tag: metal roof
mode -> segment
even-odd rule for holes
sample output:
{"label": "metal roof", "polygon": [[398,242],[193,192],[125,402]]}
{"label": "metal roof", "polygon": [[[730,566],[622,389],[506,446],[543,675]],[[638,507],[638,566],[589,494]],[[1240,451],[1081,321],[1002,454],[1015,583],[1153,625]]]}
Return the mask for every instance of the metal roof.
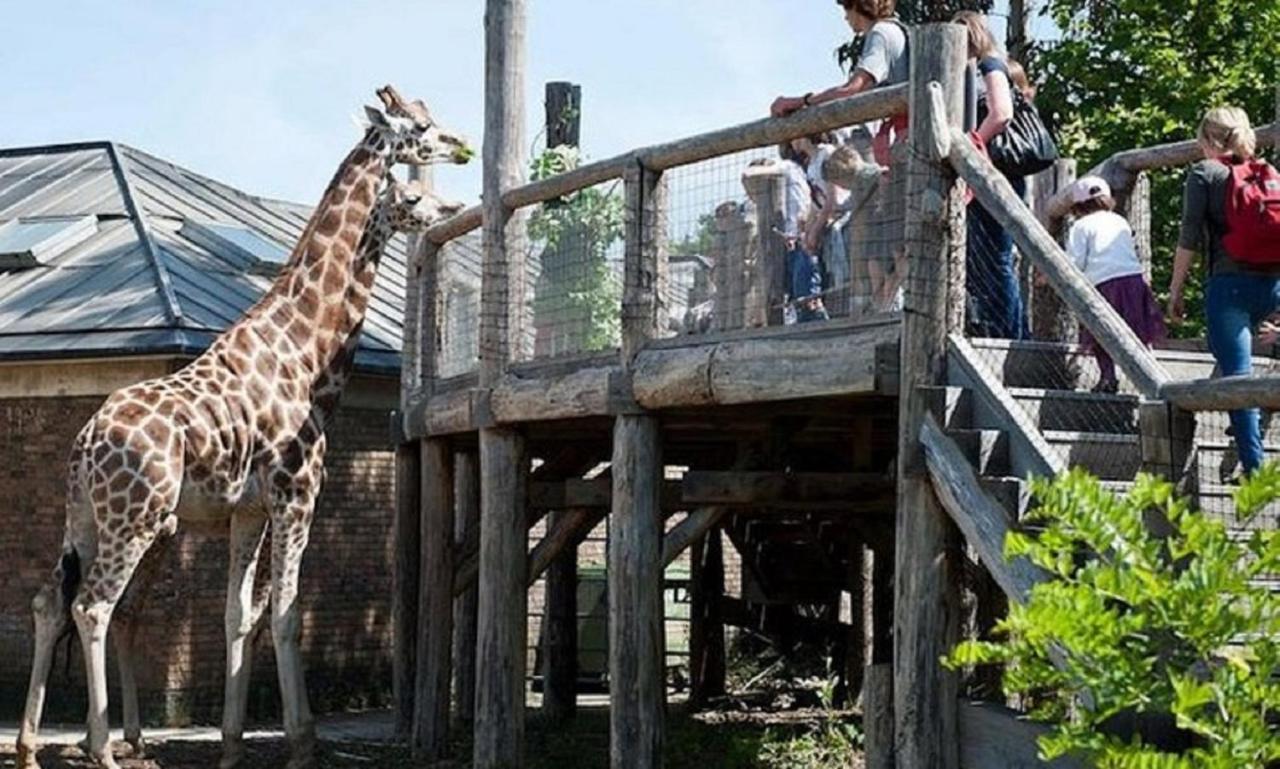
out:
{"label": "metal roof", "polygon": [[[257,273],[241,248],[208,248],[208,239],[192,239],[182,225],[189,221],[240,226],[290,251],[299,238],[313,209],[308,206],[254,196],[131,147],[105,142],[0,149],[0,223],[20,218],[93,215],[98,229],[91,237],[42,261],[42,265],[0,273],[0,360],[164,353],[196,354],[239,318],[270,286],[273,278]],[[406,273],[406,239],[399,235],[391,242],[380,266],[356,358],[357,368],[391,375],[399,371]]]}

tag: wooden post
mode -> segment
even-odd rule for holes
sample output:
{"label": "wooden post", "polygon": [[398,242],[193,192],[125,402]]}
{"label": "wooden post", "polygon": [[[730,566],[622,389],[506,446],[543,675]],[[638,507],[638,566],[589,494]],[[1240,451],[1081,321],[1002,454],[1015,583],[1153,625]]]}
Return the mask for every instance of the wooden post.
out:
{"label": "wooden post", "polygon": [[[552,561],[546,573],[544,650],[543,703],[542,708],[544,715],[553,721],[562,721],[576,714],[577,656],[578,652],[577,619],[578,547],[572,542],[564,546],[564,552]],[[558,511],[550,514],[548,531],[553,530],[564,518],[580,516],[580,511]]]}
{"label": "wooden post", "polygon": [[[612,520],[608,548],[610,709],[610,761],[612,769],[661,767],[664,699],[662,568],[663,517],[659,502],[663,470],[658,418],[641,412],[619,415],[615,423],[612,465]],[[660,282],[664,273],[666,197],[662,176],[637,164],[624,175],[627,220],[623,312],[622,366],[627,370],[644,344],[656,335],[662,311]]]}
{"label": "wooden post", "polygon": [[[460,727],[467,727],[474,722],[476,681],[476,645],[478,590],[474,583],[454,599],[454,635],[453,656],[455,713],[453,722]],[[468,532],[480,525],[480,486],[478,457],[472,450],[455,454],[455,552],[462,547]]]}
{"label": "wooden post", "polygon": [[[1034,285],[1032,309],[1032,330],[1034,338],[1046,340],[1073,343],[1078,339],[1078,325],[1070,311],[1050,285]],[[1062,159],[1055,162],[1054,166],[1034,176],[1034,209],[1037,217],[1049,227],[1051,222],[1046,218],[1048,203],[1058,192],[1071,184],[1076,179],[1076,160]],[[1055,221],[1059,232],[1050,231],[1060,242],[1064,242],[1065,232],[1060,219]]]}
{"label": "wooden post", "polygon": [[418,631],[418,603],[420,552],[419,526],[420,488],[419,444],[415,440],[398,445],[396,455],[396,507],[393,538],[395,553],[395,570],[392,609],[393,641],[393,695],[396,716],[395,733],[398,739],[407,740],[411,737],[414,718],[414,688]]}
{"label": "wooden post", "polygon": [[751,247],[749,226],[737,202],[731,201],[719,205],[715,211],[715,235],[712,246],[712,254],[716,288],[714,325],[717,330],[728,330],[743,327],[747,313],[746,304],[748,289],[746,266],[747,255]]}
{"label": "wooden post", "polygon": [[[577,660],[577,610],[578,548],[576,542],[569,542],[547,570],[545,585],[544,639],[543,714],[554,721],[563,720],[574,715],[576,708]],[[581,86],[566,82],[549,82],[546,87],[545,116],[548,147],[579,145],[581,118]],[[549,532],[565,517],[579,517],[580,513],[566,511],[552,513],[549,519]]]}
{"label": "wooden post", "polygon": [[1131,227],[1138,256],[1143,266],[1146,279],[1150,284],[1152,264],[1152,215],[1150,195],[1151,191],[1151,181],[1148,173],[1142,172],[1135,177],[1133,187],[1129,192],[1125,208],[1123,212]]}
{"label": "wooden post", "polygon": [[[953,176],[938,156],[938,125],[959,127],[963,112],[963,73],[968,54],[963,29],[953,24],[928,24],[914,30],[911,82],[911,117],[905,233],[909,268],[901,342],[896,541],[895,655],[893,677],[896,765],[904,769],[923,767],[954,769],[958,766],[957,719],[957,684],[955,675],[944,670],[939,661],[957,638],[958,596],[951,528],[928,479],[918,436],[929,402],[921,388],[945,383],[946,342],[961,297],[954,295],[956,286],[949,273],[958,268],[948,224],[954,206],[963,205]],[[935,114],[929,83],[941,83],[946,114]]]}
{"label": "wooden post", "polygon": [[[483,427],[479,432],[481,480],[481,538],[479,555],[476,696],[473,766],[477,769],[512,769],[523,765],[527,613],[525,500],[528,468],[522,434],[510,428]],[[482,286],[480,341],[480,387],[492,388],[501,380],[513,356],[519,354],[525,344],[524,247],[520,220],[502,203],[503,192],[520,184],[524,171],[525,0],[486,0],[486,36]]]}
{"label": "wooden post", "polygon": [[724,628],[721,610],[721,599],[724,593],[724,567],[720,528],[713,528],[693,544],[690,550],[691,569],[690,580],[691,593],[689,650],[690,682],[689,705],[694,708],[703,707],[713,698],[725,694],[726,671]]}
{"label": "wooden post", "polygon": [[783,321],[783,304],[786,291],[786,242],[781,232],[785,224],[785,174],[778,164],[751,166],[743,175],[743,185],[756,210],[756,236],[759,250],[754,268],[754,284],[759,287],[765,305],[764,319],[765,325],[781,325]]}
{"label": "wooden post", "polygon": [[1030,44],[1028,25],[1030,6],[1034,5],[1034,0],[1009,0],[1009,10],[1008,25],[1006,37],[1006,49],[1009,53],[1010,57],[1025,65],[1027,52]]}
{"label": "wooden post", "polygon": [[447,754],[450,702],[453,602],[453,478],[452,455],[448,442],[441,439],[421,440],[421,516],[420,520],[421,572],[416,682],[415,687],[413,740],[414,754],[425,761],[441,760]]}

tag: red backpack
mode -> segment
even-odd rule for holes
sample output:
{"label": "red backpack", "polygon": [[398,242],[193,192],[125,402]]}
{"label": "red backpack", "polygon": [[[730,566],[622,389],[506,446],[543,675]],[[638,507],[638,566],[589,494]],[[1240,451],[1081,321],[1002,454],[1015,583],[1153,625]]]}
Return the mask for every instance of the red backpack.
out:
{"label": "red backpack", "polygon": [[1280,173],[1262,158],[1237,163],[1230,155],[1219,158],[1229,169],[1225,215],[1227,231],[1223,238],[1223,244],[1228,254],[1238,262],[1253,265],[1280,265]]}

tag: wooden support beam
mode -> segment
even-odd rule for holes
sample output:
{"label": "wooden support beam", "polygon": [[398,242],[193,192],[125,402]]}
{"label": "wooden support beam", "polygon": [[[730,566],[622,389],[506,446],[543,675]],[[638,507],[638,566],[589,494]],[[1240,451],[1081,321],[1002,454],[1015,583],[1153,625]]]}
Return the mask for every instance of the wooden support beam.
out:
{"label": "wooden support beam", "polygon": [[[964,203],[944,164],[930,159],[932,125],[960,126],[963,110],[963,74],[968,55],[964,31],[954,24],[928,24],[914,29],[912,62],[905,236],[908,270],[902,326],[900,373],[896,547],[895,653],[893,682],[896,759],[898,768],[956,769],[958,762],[956,723],[957,676],[941,667],[940,659],[958,637],[958,599],[953,536],[928,479],[917,434],[930,405],[924,387],[945,384],[946,339],[958,324],[957,308],[963,307],[963,251],[957,248],[951,229]],[[942,86],[931,93],[931,82]]]}
{"label": "wooden support beam", "polygon": [[396,459],[396,508],[393,533],[395,568],[392,602],[393,652],[393,698],[395,710],[395,733],[399,739],[408,740],[412,734],[414,715],[414,695],[418,630],[418,602],[420,575],[420,486],[419,441],[411,441],[397,446]]}
{"label": "wooden support beam", "polygon": [[974,192],[979,201],[1013,237],[1021,253],[1032,260],[1036,268],[1111,356],[1143,395],[1155,398],[1168,377],[1162,366],[1127,324],[1075,266],[1062,249],[1027,209],[1005,178],[986,157],[978,152],[963,131],[954,128],[950,159],[952,164]]}
{"label": "wooden support beam", "polygon": [[[469,727],[474,721],[475,704],[478,591],[473,577],[461,591],[455,583],[453,668],[455,701],[454,722],[460,727]],[[471,450],[455,454],[455,548],[459,547],[467,532],[474,530],[478,533],[480,516],[480,488],[478,455]]]}
{"label": "wooden support beam", "polygon": [[[1037,283],[1033,286],[1032,325],[1035,338],[1070,343],[1077,342],[1079,324],[1051,286]],[[1053,220],[1048,215],[1049,200],[1061,191],[1066,189],[1076,180],[1076,161],[1072,159],[1059,159],[1049,168],[1034,177],[1034,211],[1038,219],[1061,245],[1065,245],[1065,233],[1061,219]]]}
{"label": "wooden support beam", "polygon": [[554,564],[557,558],[567,551],[576,552],[576,546],[605,518],[607,507],[598,508],[575,508],[551,513],[547,531],[543,538],[529,552],[526,582],[530,587]]}
{"label": "wooden support beam", "polygon": [[689,702],[691,707],[700,708],[712,699],[725,694],[726,668],[724,626],[720,606],[720,599],[724,592],[724,565],[720,529],[712,528],[692,545],[690,560],[690,615],[689,648],[690,685]]}
{"label": "wooden support beam", "polygon": [[703,507],[690,512],[686,518],[666,533],[663,539],[661,560],[663,568],[669,565],[686,549],[704,537],[728,512],[727,508],[719,507]]}
{"label": "wooden support beam", "polygon": [[658,421],[655,417],[623,415],[616,422],[613,466],[613,519],[608,547],[610,696],[610,752],[612,769],[639,767],[654,769],[662,765],[662,748],[664,693],[662,585],[661,549],[662,543],[662,517],[658,502],[662,467]]}
{"label": "wooden support beam", "polygon": [[1256,407],[1271,410],[1280,410],[1280,375],[1254,375],[1250,376],[1236,376],[1166,383],[1160,390],[1160,397],[1186,411],[1223,411]]}
{"label": "wooden support beam", "polygon": [[421,515],[420,519],[421,579],[419,590],[417,668],[414,705],[413,746],[415,756],[424,761],[439,761],[447,755],[448,747],[452,650],[453,591],[452,541],[454,534],[454,490],[452,453],[447,442],[440,439],[421,440]]}
{"label": "wooden support beam", "polygon": [[749,167],[742,175],[742,183],[756,211],[755,234],[757,249],[752,274],[752,282],[758,307],[748,309],[744,321],[760,325],[775,326],[783,324],[783,305],[787,291],[786,278],[786,241],[783,232],[785,228],[786,178],[784,167],[779,163]]}
{"label": "wooden support beam", "polygon": [[945,509],[1001,589],[1014,601],[1024,604],[1032,586],[1045,578],[1044,573],[1025,559],[1005,560],[1003,550],[1005,536],[1009,528],[1008,514],[1000,503],[983,489],[970,463],[952,439],[946,436],[932,415],[926,415],[919,435],[934,488]]}
{"label": "wooden support beam", "polygon": [[[891,479],[880,473],[799,473],[728,471],[688,471],[680,481],[662,481],[659,490],[659,502],[665,514],[710,506],[765,508],[755,511],[762,515],[800,510],[808,512],[831,511],[853,514],[875,514],[893,510],[893,488]],[[611,506],[611,481],[606,478],[531,483],[529,487],[528,508],[532,510],[583,508],[603,509]],[[464,554],[461,564],[468,563]]]}
{"label": "wooden support beam", "polygon": [[[514,429],[487,427],[480,430],[481,501],[477,641],[477,693],[472,764],[477,769],[516,769],[524,765],[526,636],[527,620],[525,500],[528,466],[523,436]],[[525,339],[524,246],[523,225],[502,199],[505,192],[522,184],[524,171],[525,0],[485,0],[485,124],[483,150],[483,215],[479,385],[487,390],[500,382],[513,358],[519,357]]]}
{"label": "wooden support beam", "polygon": [[865,678],[863,700],[863,727],[865,738],[865,769],[895,769],[894,752],[893,665],[886,661],[868,666]]}

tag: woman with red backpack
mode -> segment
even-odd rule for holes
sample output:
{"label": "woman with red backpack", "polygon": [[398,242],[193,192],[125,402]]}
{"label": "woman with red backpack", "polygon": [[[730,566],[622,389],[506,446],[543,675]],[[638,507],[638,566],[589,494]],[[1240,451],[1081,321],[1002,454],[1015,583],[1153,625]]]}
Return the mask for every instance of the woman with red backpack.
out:
{"label": "woman with red backpack", "polygon": [[[1206,158],[1190,168],[1185,185],[1182,223],[1170,287],[1169,319],[1179,323],[1184,315],[1184,285],[1196,253],[1205,253],[1208,273],[1205,290],[1208,342],[1221,376],[1235,376],[1251,374],[1253,330],[1280,309],[1280,174],[1265,161],[1255,156],[1256,138],[1246,113],[1238,107],[1221,107],[1209,110],[1200,123],[1197,140]],[[1260,465],[1264,458],[1259,409],[1231,411],[1231,424],[1243,471],[1248,475]]]}

